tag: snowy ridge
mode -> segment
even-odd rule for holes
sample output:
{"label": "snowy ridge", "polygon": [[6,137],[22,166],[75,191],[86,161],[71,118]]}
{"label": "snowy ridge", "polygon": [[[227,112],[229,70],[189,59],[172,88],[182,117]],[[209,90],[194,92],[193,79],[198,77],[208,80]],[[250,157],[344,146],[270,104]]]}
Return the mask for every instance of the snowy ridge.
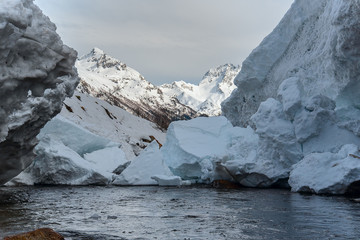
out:
{"label": "snowy ridge", "polygon": [[148,82],[140,73],[114,58],[106,54],[100,49],[94,48],[90,53],[82,57],[77,61],[76,66],[81,80],[78,89],[80,92],[87,93],[93,96],[104,100],[112,104],[122,108],[137,116],[139,116],[155,123],[162,128],[166,129],[170,122],[174,120],[189,119],[196,116],[196,111],[182,104],[175,98],[164,94],[161,89]]}
{"label": "snowy ridge", "polygon": [[225,64],[209,70],[204,76],[199,85],[190,84],[183,81],[177,81],[170,84],[164,84],[160,86],[162,92],[175,97],[183,104],[192,108],[201,114],[211,116],[221,115],[221,104],[225,99],[229,97],[231,93],[236,87],[234,84],[234,79],[240,70],[240,66],[235,66],[231,64]]}

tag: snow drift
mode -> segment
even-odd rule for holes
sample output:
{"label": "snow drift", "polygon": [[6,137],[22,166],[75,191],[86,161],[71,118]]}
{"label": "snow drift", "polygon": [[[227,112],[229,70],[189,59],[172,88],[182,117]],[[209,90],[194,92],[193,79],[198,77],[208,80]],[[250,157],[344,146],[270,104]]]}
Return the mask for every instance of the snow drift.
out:
{"label": "snow drift", "polygon": [[31,163],[34,157],[33,150],[37,142],[36,136],[47,121],[57,114],[61,110],[62,102],[66,96],[71,96],[78,81],[74,63],[77,55],[74,50],[64,45],[56,32],[56,27],[47,17],[43,15],[40,9],[29,0],[0,1],[0,104],[0,184],[2,184],[18,174]]}

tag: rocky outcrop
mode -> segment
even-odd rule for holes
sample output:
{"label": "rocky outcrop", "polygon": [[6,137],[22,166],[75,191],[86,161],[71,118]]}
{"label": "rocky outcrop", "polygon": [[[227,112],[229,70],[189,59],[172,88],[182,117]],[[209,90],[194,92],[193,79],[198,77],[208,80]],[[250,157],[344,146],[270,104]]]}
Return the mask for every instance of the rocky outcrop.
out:
{"label": "rocky outcrop", "polygon": [[37,143],[36,136],[44,125],[61,110],[62,102],[66,96],[71,96],[78,81],[77,75],[74,65],[77,53],[72,49],[64,45],[56,32],[56,27],[47,17],[43,15],[40,9],[29,0],[0,1],[0,4],[0,109],[0,184],[4,183],[21,172],[26,167],[30,164],[34,157],[33,149]]}
{"label": "rocky outcrop", "polygon": [[64,237],[57,233],[53,230],[48,228],[43,228],[30,232],[13,236],[5,237],[4,240],[64,240]]}

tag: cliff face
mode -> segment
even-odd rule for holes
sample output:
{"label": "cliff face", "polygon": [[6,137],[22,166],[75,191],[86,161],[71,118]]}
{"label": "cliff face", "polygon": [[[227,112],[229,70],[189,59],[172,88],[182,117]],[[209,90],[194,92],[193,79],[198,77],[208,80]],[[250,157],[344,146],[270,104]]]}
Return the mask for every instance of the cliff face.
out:
{"label": "cliff face", "polygon": [[[238,87],[222,106],[223,113],[234,125],[239,126],[253,125],[249,118],[258,110],[260,103],[269,98],[274,98],[282,102],[284,106],[293,106],[287,117],[291,120],[296,120],[298,111],[303,107],[305,102],[312,97],[320,95],[328,98],[335,102],[337,112],[340,116],[342,123],[359,135],[360,124],[358,120],[360,115],[359,107],[360,63],[360,4],[359,0],[353,1],[320,0],[318,1],[304,0],[294,2],[291,8],[273,32],[264,39],[260,45],[256,48],[244,62],[240,74],[235,78],[235,83]],[[290,79],[294,83],[291,85],[297,88],[298,95],[293,95],[293,99],[284,99],[279,92],[282,84]]]}
{"label": "cliff face", "polygon": [[0,1],[0,132],[0,184],[4,183],[19,173],[30,164],[34,156],[33,149],[37,142],[36,136],[44,125],[61,110],[62,102],[66,96],[71,96],[78,82],[77,74],[74,65],[77,54],[74,50],[64,45],[56,32],[56,27],[41,11],[31,0]]}

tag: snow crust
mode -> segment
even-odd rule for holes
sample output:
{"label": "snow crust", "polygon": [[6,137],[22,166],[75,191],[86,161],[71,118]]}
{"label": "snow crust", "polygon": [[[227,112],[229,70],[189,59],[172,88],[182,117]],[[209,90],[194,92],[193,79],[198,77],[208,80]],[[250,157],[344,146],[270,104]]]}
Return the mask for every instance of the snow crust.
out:
{"label": "snow crust", "polygon": [[212,116],[216,116],[221,115],[221,104],[225,99],[229,97],[231,93],[236,87],[234,84],[234,79],[240,70],[240,66],[235,66],[231,64],[225,64],[209,70],[204,76],[199,85],[196,85],[182,81],[177,81],[170,84],[164,84],[159,87],[165,94],[176,97],[181,103],[190,107],[201,114]]}
{"label": "snow crust", "polygon": [[72,49],[63,44],[56,32],[56,27],[41,11],[31,0],[6,0],[0,2],[0,104],[0,184],[2,184],[18,174],[31,163],[34,157],[33,149],[37,142],[36,136],[47,121],[57,114],[61,110],[62,102],[66,96],[71,96],[78,81],[77,74],[74,65],[77,53]]}

